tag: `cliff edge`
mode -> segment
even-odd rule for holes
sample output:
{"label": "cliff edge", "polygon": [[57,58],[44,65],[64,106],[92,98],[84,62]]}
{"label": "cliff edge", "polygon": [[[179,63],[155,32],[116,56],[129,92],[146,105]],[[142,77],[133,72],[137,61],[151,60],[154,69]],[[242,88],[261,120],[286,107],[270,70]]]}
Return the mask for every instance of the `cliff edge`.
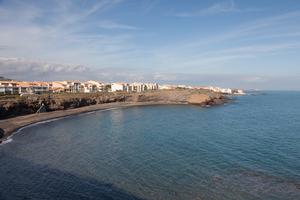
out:
{"label": "cliff edge", "polygon": [[[133,106],[153,105],[174,104],[193,104],[201,106],[208,106],[222,104],[228,100],[227,97],[217,93],[205,90],[199,90],[180,89],[176,90],[165,90],[151,91],[140,93],[129,93],[119,92],[113,93],[75,94],[69,94],[31,95],[19,97],[0,99],[0,139],[8,136],[19,128],[38,122],[66,116],[99,110],[114,108],[119,108]],[[36,113],[41,107],[42,104],[44,108],[42,113]]]}

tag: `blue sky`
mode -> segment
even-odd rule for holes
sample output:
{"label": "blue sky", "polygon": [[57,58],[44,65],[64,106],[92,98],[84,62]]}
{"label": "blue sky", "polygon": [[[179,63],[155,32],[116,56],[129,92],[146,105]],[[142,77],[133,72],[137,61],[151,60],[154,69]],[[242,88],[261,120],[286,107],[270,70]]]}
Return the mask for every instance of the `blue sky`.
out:
{"label": "blue sky", "polygon": [[0,75],[17,79],[28,80],[93,79],[105,81],[152,81],[162,83],[183,83],[195,85],[217,85],[225,87],[268,89],[300,89],[300,0],[275,1],[271,0],[226,0],[222,1],[176,0],[171,1],[163,0],[78,0],[30,1],[0,0]]}

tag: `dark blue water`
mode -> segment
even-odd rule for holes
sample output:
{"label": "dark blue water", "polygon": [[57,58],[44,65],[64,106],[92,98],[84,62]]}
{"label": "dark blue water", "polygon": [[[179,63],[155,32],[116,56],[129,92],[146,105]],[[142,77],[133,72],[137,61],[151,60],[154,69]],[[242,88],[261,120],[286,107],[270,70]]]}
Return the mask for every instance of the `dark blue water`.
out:
{"label": "dark blue water", "polygon": [[268,92],[263,95],[254,95],[239,97],[227,105],[208,108],[202,108],[195,106],[151,106],[112,110],[71,117],[26,128],[14,136],[11,143],[0,146],[0,199],[142,199],[300,199],[300,92]]}

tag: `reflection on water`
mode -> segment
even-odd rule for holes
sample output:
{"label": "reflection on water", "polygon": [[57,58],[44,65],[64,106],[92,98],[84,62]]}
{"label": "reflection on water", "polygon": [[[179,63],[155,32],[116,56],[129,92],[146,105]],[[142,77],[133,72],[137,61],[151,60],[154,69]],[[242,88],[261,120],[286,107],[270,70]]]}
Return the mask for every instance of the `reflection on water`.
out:
{"label": "reflection on water", "polygon": [[300,93],[268,93],[264,95],[239,97],[232,104],[211,108],[200,108],[196,106],[151,106],[112,110],[104,112],[96,112],[32,126],[22,130],[13,137],[13,141],[0,147],[0,189],[0,199],[76,199],[300,199],[300,118]]}

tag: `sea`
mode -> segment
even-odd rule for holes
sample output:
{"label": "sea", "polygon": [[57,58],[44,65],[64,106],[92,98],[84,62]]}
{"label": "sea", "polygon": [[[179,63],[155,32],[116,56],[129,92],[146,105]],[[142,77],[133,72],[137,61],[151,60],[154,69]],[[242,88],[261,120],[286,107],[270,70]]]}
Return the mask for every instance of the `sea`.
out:
{"label": "sea", "polygon": [[29,199],[68,199],[72,200],[87,199],[91,200],[106,199],[130,200],[145,199],[161,200],[176,199],[227,199],[246,200],[250,199],[295,200],[300,199],[300,92],[286,91],[249,92],[246,96],[231,97],[231,101],[224,105],[203,108],[195,105],[166,105],[144,106],[98,111],[32,125],[17,131],[7,143],[0,146],[0,200]]}

